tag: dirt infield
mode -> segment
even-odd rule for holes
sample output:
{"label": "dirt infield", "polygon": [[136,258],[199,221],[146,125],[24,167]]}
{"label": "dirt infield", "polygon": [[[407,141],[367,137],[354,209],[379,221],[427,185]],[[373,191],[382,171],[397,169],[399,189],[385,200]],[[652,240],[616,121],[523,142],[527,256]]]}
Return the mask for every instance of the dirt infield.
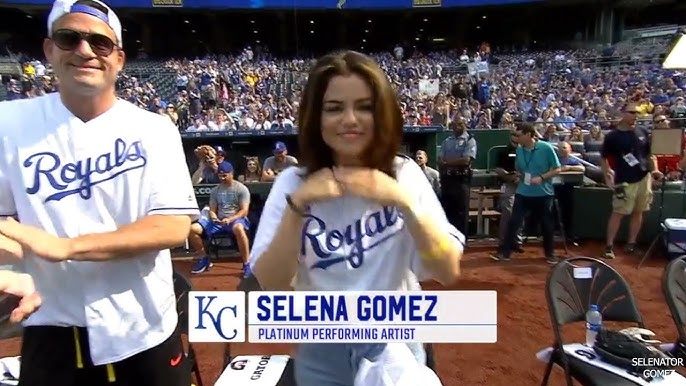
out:
{"label": "dirt infield", "polygon": [[[445,386],[477,385],[492,386],[527,386],[539,384],[545,367],[535,357],[536,352],[550,345],[553,339],[548,311],[545,303],[544,284],[549,267],[541,257],[540,246],[527,246],[524,254],[515,255],[512,261],[504,263],[496,263],[488,259],[488,249],[473,249],[466,254],[462,264],[463,272],[459,282],[449,289],[472,290],[489,290],[494,289],[498,291],[498,342],[494,344],[446,344],[436,345],[437,371]],[[648,328],[656,332],[661,341],[672,341],[676,336],[676,331],[661,292],[661,278],[666,260],[655,257],[640,270],[634,269],[640,257],[628,256],[618,253],[618,258],[610,263],[626,278],[634,292]],[[236,288],[239,281],[240,268],[238,263],[216,263],[212,271],[191,278],[196,290],[224,290]],[[221,372],[223,349],[222,344],[195,344],[205,386],[212,386]],[[233,346],[233,354],[289,354],[291,348],[287,345],[274,345],[238,344]],[[597,256],[601,245],[588,243],[569,251],[572,256]],[[0,348],[0,356],[19,355],[19,341],[2,341]],[[569,337],[578,341],[583,340],[584,328],[582,324],[577,324],[565,329]],[[189,274],[190,262],[175,262],[176,268],[181,272]],[[550,385],[563,385],[561,372],[555,370]],[[437,284],[427,283],[425,289],[442,289]]]}

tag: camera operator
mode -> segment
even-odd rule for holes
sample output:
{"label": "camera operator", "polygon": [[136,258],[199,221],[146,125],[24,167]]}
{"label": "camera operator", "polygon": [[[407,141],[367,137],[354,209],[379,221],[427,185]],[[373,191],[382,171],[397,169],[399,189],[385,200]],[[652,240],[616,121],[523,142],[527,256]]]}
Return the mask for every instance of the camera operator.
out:
{"label": "camera operator", "polygon": [[608,221],[606,239],[606,246],[601,256],[608,259],[616,258],[612,247],[622,219],[626,216],[630,216],[629,238],[625,248],[626,253],[639,253],[636,247],[636,240],[642,225],[643,213],[649,210],[653,197],[651,177],[660,180],[663,176],[657,167],[657,159],[650,154],[650,134],[645,128],[636,125],[638,111],[636,102],[629,102],[622,108],[622,117],[616,128],[605,136],[601,152],[602,159],[601,164],[606,185],[615,191],[612,202],[612,213]]}

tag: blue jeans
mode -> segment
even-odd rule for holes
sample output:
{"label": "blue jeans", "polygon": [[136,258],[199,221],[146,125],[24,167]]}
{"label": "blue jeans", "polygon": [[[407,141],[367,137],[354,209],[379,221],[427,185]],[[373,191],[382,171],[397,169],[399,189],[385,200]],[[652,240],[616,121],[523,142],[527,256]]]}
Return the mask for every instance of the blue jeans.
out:
{"label": "blue jeans", "polygon": [[[358,370],[358,365],[363,357],[373,361],[385,348],[386,344],[347,344],[336,343],[332,344],[304,344],[298,345],[297,352],[294,361],[294,373],[297,386],[353,386],[354,379]],[[408,343],[418,362],[422,364],[426,364],[426,354],[421,343]]]}

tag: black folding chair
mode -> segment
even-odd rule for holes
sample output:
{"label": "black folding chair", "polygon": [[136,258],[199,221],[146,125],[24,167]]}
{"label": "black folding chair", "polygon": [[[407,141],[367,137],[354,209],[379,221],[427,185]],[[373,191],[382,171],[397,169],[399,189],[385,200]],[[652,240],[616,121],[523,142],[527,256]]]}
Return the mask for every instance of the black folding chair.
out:
{"label": "black folding chair", "polygon": [[684,326],[686,325],[686,255],[675,259],[670,262],[665,269],[662,282],[663,293],[678,333],[677,341],[674,348],[671,352],[672,355],[686,359],[686,331]]}
{"label": "black folding chair", "polygon": [[[182,334],[188,335],[188,317],[187,313],[188,307],[188,294],[192,289],[192,285],[188,279],[178,272],[174,271],[173,277],[177,308],[178,318],[178,328],[180,328]],[[198,386],[203,386],[202,378],[200,373],[196,355],[192,345],[189,341],[186,357],[190,364]]]}
{"label": "black folding chair", "polygon": [[[582,322],[591,304],[596,304],[603,316],[603,321],[635,323],[638,327],[645,328],[633,295],[625,279],[614,269],[600,260],[586,257],[575,257],[560,262],[550,271],[546,285],[546,297],[551,319],[554,335],[553,353],[546,367],[542,386],[548,384],[553,365],[556,364],[564,370],[567,386],[573,386],[572,378],[585,386],[620,386],[635,385],[631,381],[582,361],[564,352],[563,346],[562,327],[575,322]],[[580,278],[574,276],[583,276],[576,268],[591,268],[591,278]]]}

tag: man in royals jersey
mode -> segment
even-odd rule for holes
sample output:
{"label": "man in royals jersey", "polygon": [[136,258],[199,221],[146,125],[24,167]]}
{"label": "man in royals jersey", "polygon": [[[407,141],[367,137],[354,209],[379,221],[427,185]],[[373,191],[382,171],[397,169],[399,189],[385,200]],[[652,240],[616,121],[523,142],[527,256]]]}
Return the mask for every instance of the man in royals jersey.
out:
{"label": "man in royals jersey", "polygon": [[189,233],[191,221],[199,215],[177,128],[168,119],[115,98],[115,81],[125,62],[120,21],[112,9],[98,0],[56,0],[49,15],[43,51],[60,80],[60,92],[28,100],[0,103],[0,257],[22,258],[22,269],[33,278],[37,292],[43,297],[41,307],[25,320],[21,354],[21,386],[67,385],[71,386],[128,385],[165,386],[188,386],[192,380],[177,326],[178,321],[169,248],[183,244]]}

